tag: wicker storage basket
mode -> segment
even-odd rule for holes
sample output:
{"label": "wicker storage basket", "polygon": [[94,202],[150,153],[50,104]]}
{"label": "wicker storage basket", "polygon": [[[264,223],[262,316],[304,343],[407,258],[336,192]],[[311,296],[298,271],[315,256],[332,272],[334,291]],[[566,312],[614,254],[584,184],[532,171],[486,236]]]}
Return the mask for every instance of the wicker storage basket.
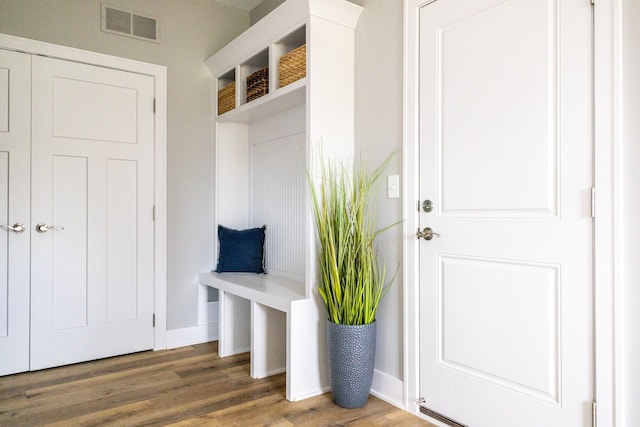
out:
{"label": "wicker storage basket", "polygon": [[268,68],[266,67],[258,70],[247,77],[247,97],[246,101],[249,102],[267,94],[268,92]]}
{"label": "wicker storage basket", "polygon": [[280,57],[279,62],[279,87],[283,87],[306,76],[306,44],[295,49]]}
{"label": "wicker storage basket", "polygon": [[235,88],[236,87],[235,82],[232,82],[226,86],[218,91],[218,115],[221,115],[235,108],[235,97],[236,93]]}

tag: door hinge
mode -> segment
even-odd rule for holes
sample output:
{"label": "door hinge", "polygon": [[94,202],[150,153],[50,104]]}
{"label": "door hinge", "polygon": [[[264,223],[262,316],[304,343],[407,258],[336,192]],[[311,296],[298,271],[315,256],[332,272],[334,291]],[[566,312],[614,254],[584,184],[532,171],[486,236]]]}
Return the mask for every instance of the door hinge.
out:
{"label": "door hinge", "polygon": [[419,199],[416,203],[416,208],[419,213],[420,211],[420,201]]}
{"label": "door hinge", "polygon": [[156,219],[156,207],[154,204],[152,212],[152,218],[155,223]]}
{"label": "door hinge", "polygon": [[155,115],[156,111],[156,98],[154,98],[153,101],[153,112]]}
{"label": "door hinge", "polygon": [[595,401],[593,401],[592,404],[592,427],[597,427],[597,405]]}
{"label": "door hinge", "polygon": [[594,218],[595,218],[595,213],[596,203],[595,205],[596,190],[593,186],[591,189],[591,217]]}
{"label": "door hinge", "polygon": [[152,327],[156,328],[155,327],[156,323],[156,317],[155,312],[152,316]]}
{"label": "door hinge", "polygon": [[595,5],[595,0],[590,0],[591,5]]}

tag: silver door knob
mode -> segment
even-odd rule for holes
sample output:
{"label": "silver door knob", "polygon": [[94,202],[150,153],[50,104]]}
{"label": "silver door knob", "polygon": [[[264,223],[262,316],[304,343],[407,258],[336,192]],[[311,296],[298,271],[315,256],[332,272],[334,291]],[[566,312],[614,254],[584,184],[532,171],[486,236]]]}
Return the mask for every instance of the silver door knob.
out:
{"label": "silver door knob", "polygon": [[9,225],[0,225],[0,229],[9,230],[14,232],[15,233],[21,233],[25,231],[25,226],[21,223],[15,223],[13,226]]}
{"label": "silver door knob", "polygon": [[431,228],[427,227],[422,230],[422,231],[418,230],[416,234],[416,235],[418,239],[422,238],[425,240],[429,240],[433,239],[434,236],[439,238],[441,234],[434,232]]}
{"label": "silver door knob", "polygon": [[47,224],[43,223],[39,223],[35,226],[35,230],[40,233],[44,233],[50,230],[64,230],[64,227],[60,226],[51,226]]}

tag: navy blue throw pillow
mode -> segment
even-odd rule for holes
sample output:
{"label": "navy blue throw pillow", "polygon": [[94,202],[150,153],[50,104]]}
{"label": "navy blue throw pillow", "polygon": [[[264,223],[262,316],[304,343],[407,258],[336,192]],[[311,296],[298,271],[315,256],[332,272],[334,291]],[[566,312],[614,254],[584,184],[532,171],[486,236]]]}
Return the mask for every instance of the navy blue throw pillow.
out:
{"label": "navy blue throw pillow", "polygon": [[264,262],[264,252],[265,232],[266,226],[242,230],[235,230],[219,225],[218,228],[219,252],[218,261],[216,272],[220,273],[225,272],[237,272],[266,273]]}

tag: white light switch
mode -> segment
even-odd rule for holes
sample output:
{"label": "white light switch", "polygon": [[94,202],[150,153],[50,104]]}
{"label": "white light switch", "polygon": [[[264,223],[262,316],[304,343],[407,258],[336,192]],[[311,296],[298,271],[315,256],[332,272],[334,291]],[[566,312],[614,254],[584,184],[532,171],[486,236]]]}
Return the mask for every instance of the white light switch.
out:
{"label": "white light switch", "polygon": [[400,196],[400,188],[399,175],[391,175],[389,176],[388,177],[388,198],[399,198]]}

